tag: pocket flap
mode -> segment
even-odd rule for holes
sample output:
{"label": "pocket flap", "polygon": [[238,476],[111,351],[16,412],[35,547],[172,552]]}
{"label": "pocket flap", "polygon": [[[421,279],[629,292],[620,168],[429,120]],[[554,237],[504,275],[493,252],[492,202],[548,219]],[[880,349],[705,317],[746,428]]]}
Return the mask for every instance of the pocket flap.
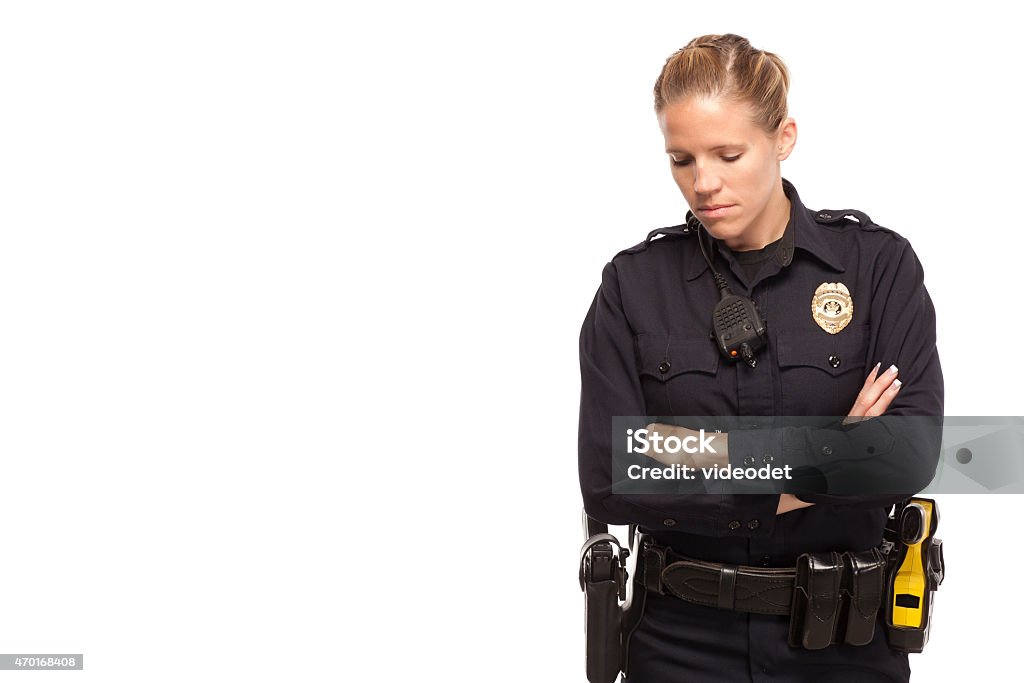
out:
{"label": "pocket flap", "polygon": [[713,341],[707,338],[677,338],[673,336],[643,334],[636,337],[639,355],[640,374],[649,376],[664,381],[685,372],[700,372],[713,374],[717,372],[720,355]]}
{"label": "pocket flap", "polygon": [[778,336],[778,351],[779,365],[783,367],[802,366],[818,368],[836,377],[855,368],[864,368],[866,347],[869,337],[869,328],[865,325],[849,327],[834,335],[830,335],[822,331],[816,334],[780,332]]}

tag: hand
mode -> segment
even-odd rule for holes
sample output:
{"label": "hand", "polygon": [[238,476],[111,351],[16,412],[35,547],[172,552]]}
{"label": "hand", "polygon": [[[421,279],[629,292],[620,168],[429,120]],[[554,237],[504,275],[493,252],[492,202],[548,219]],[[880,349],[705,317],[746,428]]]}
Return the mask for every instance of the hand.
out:
{"label": "hand", "polygon": [[815,504],[798,499],[794,494],[780,494],[776,515],[784,514],[793,510],[809,507]]}
{"label": "hand", "polygon": [[[648,454],[653,458],[665,464],[684,464],[691,467],[713,467],[724,466],[728,464],[728,442],[726,433],[716,434],[718,454],[714,455],[700,453],[688,454],[682,452],[675,454],[652,452]],[[664,437],[672,435],[682,439],[688,436],[698,436],[698,431],[677,426],[660,423],[653,423],[645,426],[649,432],[658,432]],[[809,507],[816,504],[798,499],[794,494],[780,494],[776,514],[780,515],[798,509]]]}
{"label": "hand", "polygon": [[[714,453],[704,452],[688,453],[682,450],[676,453],[656,453],[653,448],[646,455],[664,464],[679,464],[694,468],[707,468],[727,466],[729,462],[728,455],[728,434],[717,432],[710,435],[714,442],[707,445],[714,448]],[[682,442],[686,438],[691,437],[690,443],[698,443],[700,439],[700,431],[679,426],[660,423],[652,423],[645,426],[649,433],[659,433],[663,439],[673,435]]]}
{"label": "hand", "polygon": [[843,424],[855,423],[884,413],[901,388],[902,383],[897,379],[898,369],[894,364],[879,376],[880,362],[872,370],[867,377],[855,402]]}

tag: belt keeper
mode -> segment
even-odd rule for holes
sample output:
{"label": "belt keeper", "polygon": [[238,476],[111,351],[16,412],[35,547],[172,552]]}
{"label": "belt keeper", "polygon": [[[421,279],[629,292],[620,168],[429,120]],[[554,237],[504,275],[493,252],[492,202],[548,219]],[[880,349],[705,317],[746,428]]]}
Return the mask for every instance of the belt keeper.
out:
{"label": "belt keeper", "polygon": [[666,557],[668,549],[656,547],[650,544],[645,544],[642,555],[644,562],[643,582],[646,590],[657,593],[664,596],[664,592],[661,577],[662,572],[667,564]]}
{"label": "belt keeper", "polygon": [[735,605],[735,592],[738,568],[734,565],[723,565],[720,570],[719,585],[718,607],[725,609],[734,609]]}

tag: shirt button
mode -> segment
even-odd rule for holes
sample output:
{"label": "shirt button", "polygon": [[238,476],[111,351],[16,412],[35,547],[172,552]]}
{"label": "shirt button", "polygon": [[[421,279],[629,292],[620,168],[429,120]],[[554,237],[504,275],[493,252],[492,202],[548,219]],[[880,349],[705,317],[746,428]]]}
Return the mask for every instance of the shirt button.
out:
{"label": "shirt button", "polygon": [[828,357],[828,361],[830,365],[834,368],[838,368],[841,363],[841,358],[837,355],[833,354]]}
{"label": "shirt button", "polygon": [[668,527],[673,527],[676,523],[675,519],[670,518],[666,518],[668,519],[663,520],[663,524]]}
{"label": "shirt button", "polygon": [[768,453],[763,456],[762,460],[763,464],[771,464],[774,460],[773,456],[769,453]]}
{"label": "shirt button", "polygon": [[738,529],[741,525],[740,521],[734,520],[728,524],[728,529],[733,530]]}
{"label": "shirt button", "polygon": [[832,446],[826,445],[822,448],[822,454],[826,456],[827,456],[831,455],[833,451],[831,447]]}
{"label": "shirt button", "polygon": [[749,529],[757,529],[759,526],[759,520],[755,519],[751,520],[748,524]]}
{"label": "shirt button", "polygon": [[765,567],[768,567],[771,563],[771,557],[768,555],[763,555],[760,560],[760,564]]}
{"label": "shirt button", "polygon": [[755,460],[753,456],[748,456],[744,458],[743,463],[744,465],[749,467],[754,465],[755,464]]}
{"label": "shirt button", "polygon": [[668,372],[671,367],[671,363],[667,361],[663,361],[659,366],[659,371],[663,374]]}

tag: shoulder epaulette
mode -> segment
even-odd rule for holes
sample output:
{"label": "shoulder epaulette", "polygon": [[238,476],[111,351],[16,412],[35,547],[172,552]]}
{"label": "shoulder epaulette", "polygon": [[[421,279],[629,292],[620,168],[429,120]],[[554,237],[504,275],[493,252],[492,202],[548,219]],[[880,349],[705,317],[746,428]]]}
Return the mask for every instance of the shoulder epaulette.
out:
{"label": "shoulder epaulette", "polygon": [[659,228],[650,232],[644,241],[617,253],[616,256],[624,254],[634,254],[645,250],[660,236],[664,236],[668,238],[689,236],[696,233],[686,223],[681,225]]}
{"label": "shoulder epaulette", "polygon": [[842,210],[821,210],[814,213],[815,221],[822,224],[844,226],[854,225],[855,223],[849,220],[851,218],[862,227],[873,226],[875,225],[867,214],[861,211],[850,209]]}

